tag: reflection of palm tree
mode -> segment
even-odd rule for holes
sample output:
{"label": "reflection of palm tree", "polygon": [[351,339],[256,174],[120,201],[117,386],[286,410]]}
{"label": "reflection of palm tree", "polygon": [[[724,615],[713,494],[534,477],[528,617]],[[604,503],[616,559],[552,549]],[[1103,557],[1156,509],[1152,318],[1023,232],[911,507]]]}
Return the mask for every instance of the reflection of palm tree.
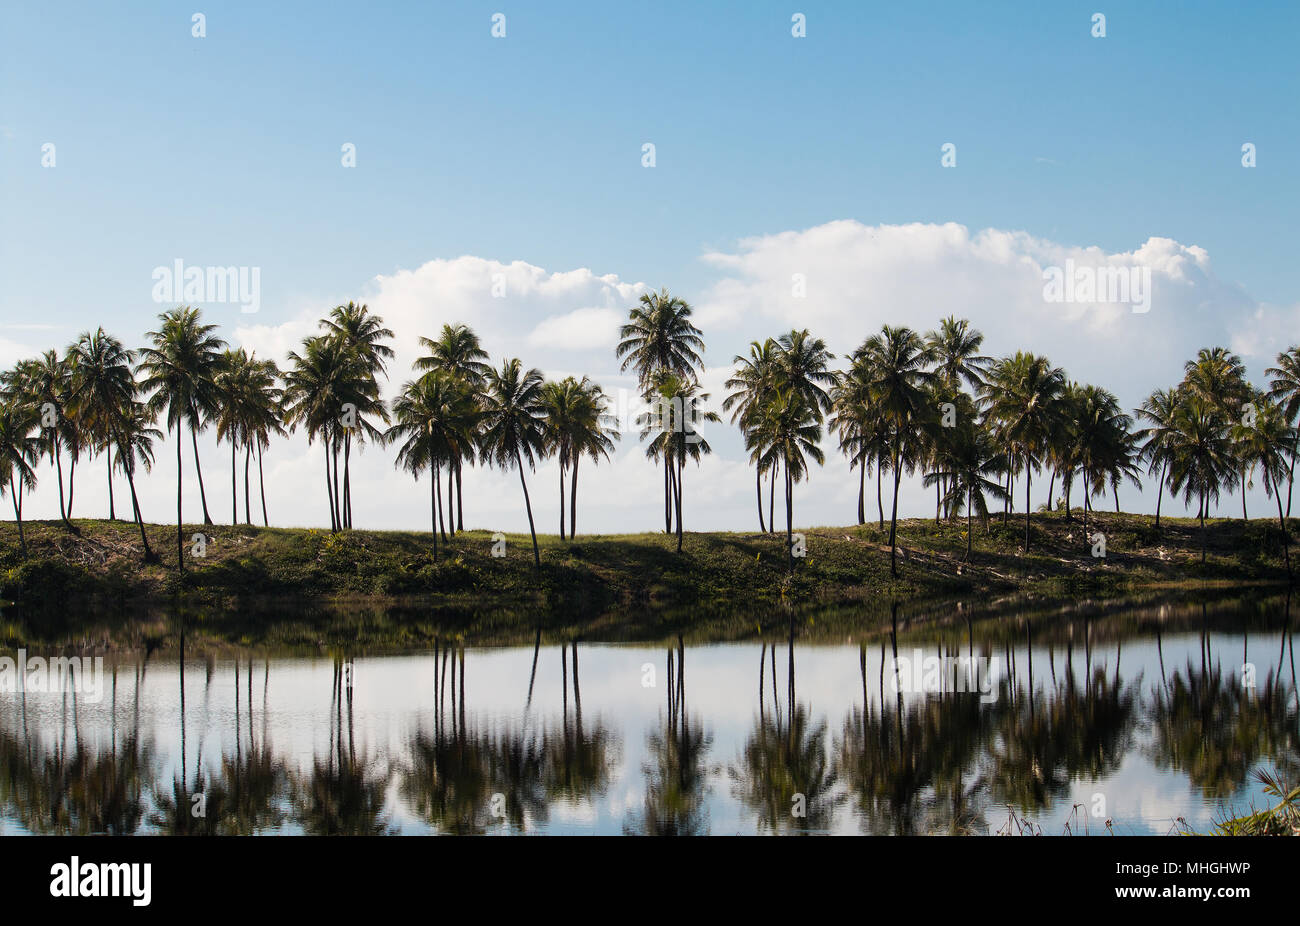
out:
{"label": "reflection of palm tree", "polygon": [[[736,783],[735,794],[757,813],[759,831],[769,827],[773,833],[794,831],[803,832],[829,830],[836,801],[830,796],[837,778],[828,758],[826,723],[813,723],[808,708],[796,702],[794,679],[794,639],[792,618],[788,649],[789,674],[785,718],[776,713],[770,718],[763,712],[761,691],[759,718],[744,747],[741,760],[730,768],[730,775]],[[773,677],[773,705],[780,701]]]}
{"label": "reflection of palm tree", "polygon": [[685,708],[684,661],[684,646],[679,636],[676,654],[671,648],[668,652],[668,715],[662,726],[648,735],[646,745],[653,759],[642,766],[646,779],[646,794],[641,815],[624,823],[624,832],[630,834],[659,835],[700,835],[708,832],[708,814],[704,802],[709,772],[705,763],[713,738],[698,719],[692,719]]}
{"label": "reflection of palm tree", "polygon": [[1300,753],[1300,741],[1296,734],[1300,717],[1281,679],[1271,668],[1256,693],[1245,687],[1237,677],[1224,678],[1218,665],[1198,669],[1189,662],[1183,670],[1175,670],[1164,685],[1156,691],[1150,711],[1154,732],[1151,748],[1156,767],[1185,771],[1192,783],[1213,799],[1226,799],[1243,786],[1253,768],[1265,756],[1294,760]]}
{"label": "reflection of palm tree", "polygon": [[[352,711],[351,663],[335,658],[331,710],[331,748],[326,760],[314,759],[311,772],[304,778],[296,778],[292,783],[297,812],[306,832],[311,835],[381,835],[390,831],[384,814],[386,794],[391,773],[380,769],[376,760],[365,754],[358,756],[355,744]],[[347,745],[344,749],[343,711],[345,697],[347,716]]]}

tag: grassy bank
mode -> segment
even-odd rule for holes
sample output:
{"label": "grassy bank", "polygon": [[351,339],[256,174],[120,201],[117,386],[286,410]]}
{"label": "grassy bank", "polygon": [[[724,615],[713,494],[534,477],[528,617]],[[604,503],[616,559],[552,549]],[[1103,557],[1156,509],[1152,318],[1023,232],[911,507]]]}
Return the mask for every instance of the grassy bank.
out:
{"label": "grassy bank", "polygon": [[[1275,521],[1213,520],[1206,528],[1207,562],[1201,563],[1201,536],[1195,520],[1163,518],[1159,530],[1149,515],[1092,515],[1088,531],[1106,534],[1106,557],[1095,558],[1078,519],[1043,513],[1031,517],[1030,554],[1022,554],[1024,517],[975,529],[969,562],[963,525],[912,519],[899,524],[898,577],[891,575],[887,525],[805,529],[806,555],[788,571],[783,536],[757,533],[687,533],[682,554],[675,553],[675,538],[659,534],[582,536],[572,541],[540,536],[542,566],[535,569],[528,535],[506,535],[505,556],[492,557],[492,536],[484,531],[466,531],[440,547],[435,560],[428,533],[356,530],[347,532],[220,525],[186,527],[186,571],[177,574],[175,527],[150,524],[146,532],[159,561],[145,565],[137,527],[124,521],[34,522],[25,525],[27,555],[21,555],[14,523],[0,523],[0,597],[29,618],[75,609],[111,612],[162,603],[184,590],[186,599],[220,607],[280,601],[287,605],[346,600],[381,602],[412,600],[449,608],[519,607],[600,611],[614,608],[697,605],[718,612],[784,602],[805,604],[978,594],[1105,595],[1179,584],[1251,585],[1286,582],[1280,531]],[[204,557],[191,556],[189,538],[199,532],[208,537]]]}

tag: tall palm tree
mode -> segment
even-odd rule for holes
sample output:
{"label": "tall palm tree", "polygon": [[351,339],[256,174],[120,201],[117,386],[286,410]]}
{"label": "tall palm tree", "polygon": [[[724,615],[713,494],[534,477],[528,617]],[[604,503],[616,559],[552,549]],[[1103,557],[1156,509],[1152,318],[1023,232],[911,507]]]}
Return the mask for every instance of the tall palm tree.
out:
{"label": "tall palm tree", "polygon": [[40,435],[43,451],[56,468],[58,483],[60,516],[66,525],[70,526],[65,499],[63,480],[62,452],[71,423],[67,411],[67,403],[70,384],[70,365],[66,357],[60,357],[58,351],[50,349],[44,352],[39,358],[22,361],[11,371],[4,376],[5,387],[19,399],[39,409],[41,424]]}
{"label": "tall palm tree", "polygon": [[350,475],[350,454],[353,436],[362,444],[366,436],[380,440],[380,431],[363,416],[367,414],[376,416],[386,423],[389,419],[379,396],[378,377],[386,375],[386,361],[394,356],[394,351],[383,342],[394,337],[394,332],[385,327],[382,318],[369,312],[368,307],[351,302],[333,309],[328,317],[320,322],[327,336],[342,345],[355,361],[347,366],[350,372],[349,387],[352,404],[357,405],[357,426],[343,428],[344,466],[342,508],[343,527],[352,527],[352,505]]}
{"label": "tall palm tree", "polygon": [[609,422],[605,410],[606,400],[602,388],[584,376],[580,381],[568,376],[560,382],[546,382],[542,388],[541,401],[545,415],[548,450],[556,455],[560,470],[560,537],[565,539],[565,476],[570,475],[568,538],[576,536],[576,501],[578,464],[584,454],[595,462],[608,458],[620,433]]}
{"label": "tall palm tree", "polygon": [[1282,408],[1261,396],[1258,401],[1258,408],[1253,425],[1237,424],[1232,430],[1239,457],[1250,467],[1258,466],[1263,476],[1266,496],[1276,500],[1287,569],[1290,575],[1289,538],[1281,498],[1281,480],[1286,478],[1289,472],[1288,459],[1295,442],[1295,429],[1288,424]]}
{"label": "tall palm tree", "polygon": [[711,452],[711,447],[696,428],[699,422],[719,422],[721,417],[703,407],[710,397],[708,393],[701,392],[698,383],[684,376],[662,370],[653,377],[654,408],[641,416],[641,440],[649,439],[646,454],[649,459],[664,459],[671,477],[669,481],[674,509],[677,534],[677,552],[681,552],[683,540],[682,505],[682,484],[685,463],[688,458],[698,463],[703,456]]}
{"label": "tall palm tree", "polygon": [[811,409],[817,422],[821,422],[825,413],[832,409],[830,390],[836,382],[836,375],[829,366],[835,355],[828,351],[822,339],[812,337],[807,329],[791,331],[779,337],[776,357],[777,375],[781,388],[794,390],[802,397],[803,403]]}
{"label": "tall palm tree", "polygon": [[865,480],[875,449],[872,438],[878,430],[878,420],[871,402],[871,376],[864,357],[853,358],[849,369],[840,375],[831,392],[833,414],[828,425],[837,433],[839,450],[849,458],[851,469],[856,467],[859,471],[857,511],[857,524],[865,524]]}
{"label": "tall palm tree", "polygon": [[757,504],[761,531],[766,532],[770,529],[764,522],[763,515],[762,481],[768,448],[755,442],[755,424],[775,387],[778,377],[778,355],[781,350],[777,342],[769,338],[762,342],[751,342],[748,356],[736,355],[733,362],[736,366],[734,374],[723,384],[730,392],[722,403],[723,411],[732,411],[731,422],[739,426],[744,434],[751,461],[755,463]]}
{"label": "tall palm tree", "polygon": [[[325,473],[331,528],[335,531],[342,529],[341,511],[338,503],[337,452],[342,426],[340,413],[346,397],[345,369],[348,362],[348,351],[340,342],[321,336],[312,336],[304,339],[301,352],[290,352],[288,359],[289,368],[284,375],[285,420],[292,430],[303,425],[310,444],[319,439],[325,451]],[[330,468],[332,455],[335,463],[333,475]]]}
{"label": "tall palm tree", "polygon": [[6,396],[0,403],[0,498],[6,493],[10,495],[18,530],[21,556],[27,555],[22,519],[22,492],[34,490],[37,482],[35,467],[41,453],[41,442],[38,433],[40,421],[39,411],[36,407]]}
{"label": "tall palm tree", "polygon": [[1061,409],[1060,400],[1065,390],[1066,380],[1062,370],[1051,365],[1047,358],[1018,351],[1014,356],[1002,359],[994,363],[982,392],[988,417],[995,425],[996,432],[1012,460],[1023,468],[1025,476],[1025,516],[1024,553],[1029,553],[1031,504],[1030,499],[1032,471],[1040,466]]}
{"label": "tall palm tree", "polygon": [[140,532],[145,561],[150,562],[157,560],[149,545],[135,482],[135,473],[141,468],[147,472],[151,471],[154,460],[153,443],[163,438],[162,432],[153,427],[154,417],[145,404],[133,398],[129,402],[119,417],[114,432],[114,462],[127,478],[134,517]]}
{"label": "tall palm tree", "polygon": [[922,337],[910,328],[884,325],[880,333],[869,338],[859,347],[852,360],[863,358],[870,373],[870,395],[879,417],[888,426],[890,449],[890,466],[894,479],[890,534],[891,556],[891,574],[897,577],[897,505],[901,473],[905,467],[911,470],[916,464],[922,438],[920,434],[934,412],[927,404],[927,389],[934,376],[924,368],[930,361]]}
{"label": "tall palm tree", "polygon": [[[1252,400],[1253,391],[1246,382],[1244,365],[1240,358],[1222,346],[1198,350],[1197,357],[1186,362],[1184,368],[1184,380],[1180,387],[1183,392],[1197,396],[1210,404],[1224,420],[1225,425],[1243,415],[1243,407]],[[1245,469],[1238,464],[1237,471],[1242,492],[1243,520],[1246,516],[1245,481]]]}
{"label": "tall palm tree", "polygon": [[[245,427],[246,406],[250,400],[251,359],[244,348],[236,350],[226,349],[213,377],[218,394],[218,408],[215,418],[215,426],[218,443],[224,440],[231,444],[232,525],[238,523],[237,454],[241,446],[252,446]],[[247,489],[247,466],[245,480]],[[247,508],[247,490],[245,494]]]}
{"label": "tall palm tree", "polygon": [[439,372],[431,372],[414,381],[407,382],[393,403],[393,423],[384,434],[385,443],[400,444],[395,465],[411,473],[418,479],[421,472],[430,470],[433,555],[436,561],[438,553],[439,509],[441,496],[438,483],[438,468],[451,465],[456,453],[465,453],[472,445],[479,411],[477,405],[455,377]]}
{"label": "tall palm tree", "polygon": [[[621,358],[621,370],[633,369],[637,376],[640,389],[648,402],[656,402],[654,378],[660,374],[672,374],[691,382],[698,382],[697,368],[703,365],[700,352],[705,348],[701,333],[690,320],[693,310],[687,302],[662,290],[658,293],[644,293],[629,313],[629,321],[620,328],[620,340],[616,347],[616,357]],[[664,456],[665,533],[671,532],[674,490],[672,483],[673,468],[670,459]]]}
{"label": "tall palm tree", "polygon": [[183,569],[182,426],[189,424],[205,525],[213,523],[208,511],[197,444],[197,433],[206,427],[209,419],[217,411],[218,393],[214,379],[225,342],[214,334],[218,326],[203,324],[199,309],[183,306],[160,314],[158,330],[146,333],[152,344],[141,350],[139,369],[145,375],[139,387],[149,396],[148,407],[155,416],[165,413],[167,430],[176,429],[177,449],[177,522],[178,568]]}
{"label": "tall palm tree", "polygon": [[487,375],[483,400],[483,427],[480,439],[481,454],[485,462],[503,469],[517,467],[525,500],[536,567],[540,568],[540,557],[531,505],[524,470],[525,461],[530,469],[534,467],[536,459],[544,454],[546,444],[541,395],[543,376],[538,369],[523,370],[520,359],[514,358],[504,362],[500,370],[490,370]]}
{"label": "tall palm tree", "polygon": [[1159,530],[1161,507],[1166,472],[1169,464],[1176,412],[1179,404],[1179,396],[1176,389],[1155,389],[1136,411],[1136,416],[1149,424],[1136,434],[1143,442],[1138,460],[1147,463],[1149,476],[1157,476],[1158,495],[1154,526]]}
{"label": "tall palm tree", "polygon": [[[490,367],[486,362],[488,355],[481,347],[478,335],[468,326],[462,323],[444,324],[437,340],[421,336],[419,344],[430,352],[415,361],[415,368],[424,372],[441,371],[459,380],[472,399],[477,403]],[[458,457],[452,461],[457,500],[456,511],[456,530],[463,530],[463,486],[462,471],[464,462],[473,463],[473,453],[467,453],[464,458]]]}
{"label": "tall palm tree", "polygon": [[1200,394],[1190,393],[1180,404],[1174,420],[1174,427],[1169,446],[1170,459],[1167,477],[1171,493],[1183,495],[1185,505],[1195,496],[1200,504],[1198,516],[1202,541],[1202,564],[1206,560],[1205,521],[1208,501],[1217,501],[1222,487],[1232,481],[1236,466],[1233,446],[1225,419],[1218,409]]}
{"label": "tall palm tree", "polygon": [[[137,398],[141,391],[132,364],[135,355],[101,327],[92,333],[85,331],[69,349],[71,373],[67,406],[82,430],[104,446],[109,454],[110,480],[113,452],[121,453],[139,438],[139,429],[148,426],[138,418],[152,419],[152,409],[142,412],[137,406]],[[124,469],[130,486],[146,562],[154,560],[138,509],[138,500],[134,484],[135,452],[133,448],[129,468]]]}
{"label": "tall palm tree", "polygon": [[779,457],[785,474],[785,492],[787,532],[786,541],[788,566],[792,571],[794,564],[792,523],[793,511],[793,486],[808,474],[808,458],[820,465],[824,464],[824,455],[819,446],[822,434],[818,418],[818,409],[810,400],[808,393],[789,383],[779,389],[770,399],[754,431],[763,435],[762,443],[769,448],[769,454]]}
{"label": "tall palm tree", "polygon": [[1121,411],[1117,399],[1109,391],[1093,385],[1082,385],[1073,392],[1069,413],[1073,420],[1073,435],[1077,446],[1076,455],[1084,490],[1084,532],[1086,537],[1089,499],[1104,493],[1109,479],[1113,487],[1124,477],[1137,478],[1133,475],[1135,451],[1130,430],[1132,419]]}
{"label": "tall palm tree", "polygon": [[[1276,360],[1277,366],[1266,369],[1266,375],[1272,377],[1269,382],[1269,397],[1280,406],[1286,423],[1295,426],[1300,419],[1300,346],[1293,346],[1278,354]],[[1300,438],[1296,444],[1292,446],[1289,456],[1287,477],[1288,481],[1286,516],[1290,518],[1296,456],[1300,453]]]}
{"label": "tall palm tree", "polygon": [[[284,399],[284,390],[280,385],[282,374],[273,360],[267,359],[259,360],[252,354],[243,410],[243,430],[250,447],[256,450],[261,505],[265,527],[269,525],[265,493],[263,459],[264,451],[269,448],[272,436],[286,436],[281,410]],[[250,524],[248,497],[248,469],[246,448],[245,479],[245,498],[246,520]]]}

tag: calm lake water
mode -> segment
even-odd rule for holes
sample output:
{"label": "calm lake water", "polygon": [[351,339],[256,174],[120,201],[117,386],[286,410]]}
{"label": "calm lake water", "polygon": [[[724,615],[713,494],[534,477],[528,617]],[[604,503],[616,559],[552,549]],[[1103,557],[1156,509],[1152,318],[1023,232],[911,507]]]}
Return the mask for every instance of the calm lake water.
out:
{"label": "calm lake water", "polygon": [[0,691],[0,833],[366,833],[603,834],[928,833],[1067,832],[1165,834],[1181,819],[1201,831],[1225,814],[1272,804],[1251,775],[1256,768],[1278,768],[1300,781],[1300,714],[1287,601],[1143,606],[1104,615],[1072,610],[978,617],[943,608],[865,632],[839,632],[845,618],[800,618],[753,641],[618,643],[543,638],[512,646],[453,646],[395,655],[180,655],[105,659],[101,692]]}

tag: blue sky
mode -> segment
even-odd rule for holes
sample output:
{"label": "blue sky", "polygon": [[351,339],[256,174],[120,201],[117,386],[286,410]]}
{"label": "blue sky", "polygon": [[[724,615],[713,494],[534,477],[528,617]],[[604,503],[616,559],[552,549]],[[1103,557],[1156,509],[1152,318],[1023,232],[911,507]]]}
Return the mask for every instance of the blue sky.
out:
{"label": "blue sky", "polygon": [[[1291,222],[1299,207],[1295,45],[1300,9],[1295,4],[1157,3],[694,3],[212,4],[8,3],[0,14],[0,354],[66,343],[83,327],[104,323],[135,344],[161,308],[150,300],[151,269],[181,256],[187,264],[261,267],[261,325],[287,324],[304,308],[364,297],[377,277],[467,255],[668,287],[694,301],[716,301],[720,270],[703,255],[744,251],[743,241],[852,220],[868,228],[916,223],[1021,232],[1063,247],[1131,253],[1154,236],[1208,252],[1214,280],[1244,320],[1259,305],[1275,307],[1290,325],[1300,286]],[[893,320],[929,328],[948,308],[929,295],[896,304]],[[747,340],[783,330],[775,321],[711,340],[710,365],[724,364]],[[552,369],[578,364],[540,351],[527,361]],[[249,320],[219,305],[209,318],[231,327]],[[957,145],[957,168],[940,168],[940,145]],[[340,145],[356,144],[357,168],[340,167]],[[506,14],[506,38],[490,36],[492,13]],[[1257,145],[1258,167],[1240,165],[1244,142]],[[1091,37],[1092,13],[1106,14],[1106,38]],[[790,36],[795,11],[807,17],[807,38]],[[45,142],[57,145],[57,167],[40,166]],[[190,35],[195,10],[206,15],[206,38]],[[656,167],[640,166],[644,142],[656,145]],[[869,312],[861,330],[842,333],[855,343],[876,324]],[[1212,315],[1220,304],[1197,296],[1191,303]],[[1134,384],[1128,403],[1161,381]],[[956,271],[950,286],[979,283]]]}

